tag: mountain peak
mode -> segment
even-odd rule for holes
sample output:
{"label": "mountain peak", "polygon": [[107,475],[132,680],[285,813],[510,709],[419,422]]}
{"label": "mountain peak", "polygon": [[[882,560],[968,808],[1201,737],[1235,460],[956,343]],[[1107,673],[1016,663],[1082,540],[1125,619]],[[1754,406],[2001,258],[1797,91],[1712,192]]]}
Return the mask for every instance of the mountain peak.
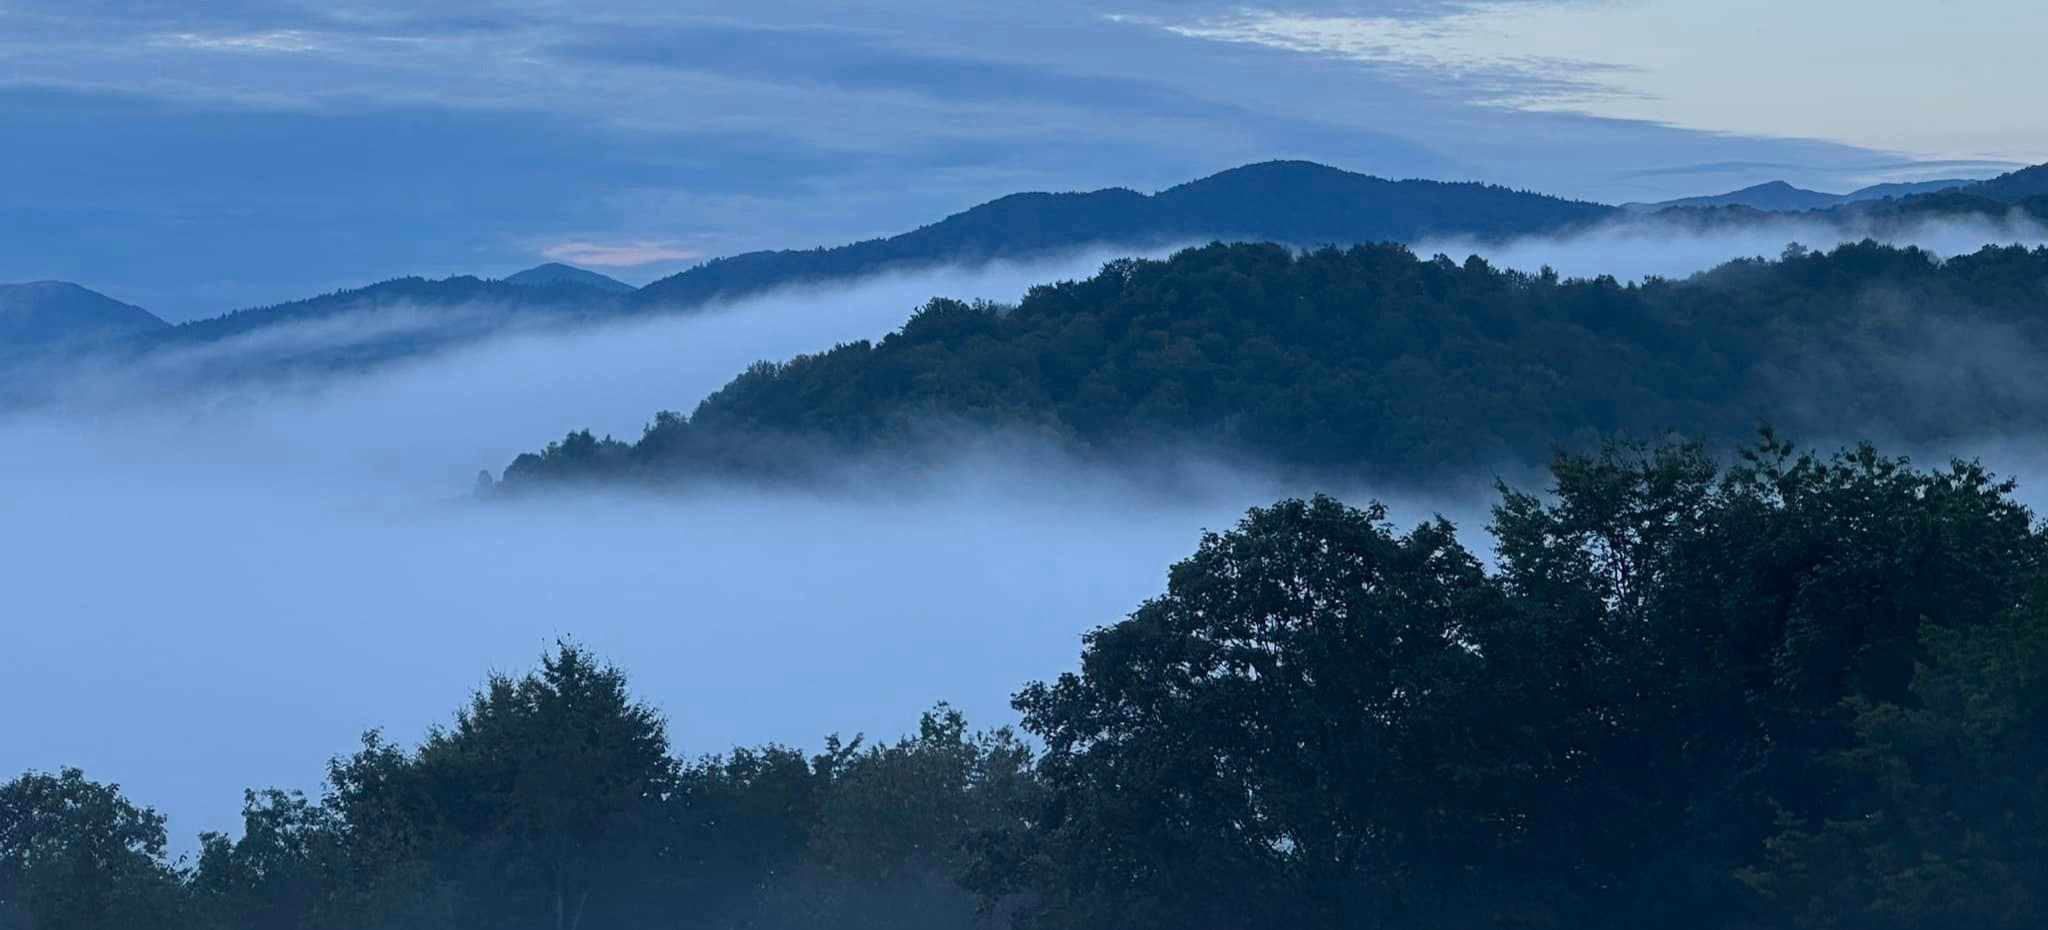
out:
{"label": "mountain peak", "polygon": [[70,282],[43,280],[0,286],[0,349],[68,342],[78,342],[167,328],[167,323],[147,311]]}
{"label": "mountain peak", "polygon": [[624,293],[636,290],[632,286],[601,274],[558,262],[549,262],[511,275],[503,279],[506,283],[524,286],[542,287],[563,284],[576,284],[612,293]]}

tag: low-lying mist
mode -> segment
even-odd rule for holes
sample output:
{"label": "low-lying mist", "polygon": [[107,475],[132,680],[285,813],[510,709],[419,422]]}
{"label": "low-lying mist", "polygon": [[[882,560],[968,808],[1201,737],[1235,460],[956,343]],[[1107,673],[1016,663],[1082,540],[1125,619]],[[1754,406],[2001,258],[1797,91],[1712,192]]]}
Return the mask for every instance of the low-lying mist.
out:
{"label": "low-lying mist", "polygon": [[[669,711],[683,751],[701,754],[771,740],[813,747],[829,731],[896,736],[937,700],[951,701],[985,723],[1006,721],[1013,689],[1072,666],[1082,630],[1115,621],[1162,587],[1165,568],[1250,507],[1301,489],[1220,465],[1173,461],[1175,494],[1157,493],[1159,474],[1109,474],[993,436],[949,463],[868,493],[707,487],[668,497],[605,495],[484,504],[465,496],[475,475],[579,426],[632,437],[655,409],[687,409],[749,363],[886,334],[933,294],[1015,301],[1030,284],[1093,273],[1110,256],[891,277],[839,288],[790,290],[703,313],[568,330],[520,330],[477,345],[362,372],[204,381],[191,374],[233,364],[236,354],[339,337],[332,323],[155,360],[148,368],[75,370],[60,405],[0,417],[0,557],[11,625],[0,668],[0,773],[75,764],[171,814],[176,837],[236,828],[243,787],[318,787],[324,761],[374,726],[409,742],[455,707],[489,668],[523,668],[556,635],[572,636],[629,669],[647,697]],[[1419,502],[1398,512],[1419,521],[1435,508]]]}
{"label": "low-lying mist", "polygon": [[[1201,534],[1281,496],[1328,489],[1360,504],[1378,488],[1301,488],[1252,470],[1166,454],[1145,468],[1112,472],[999,436],[972,443],[955,459],[867,490],[702,486],[660,497],[619,493],[484,503],[466,497],[473,478],[578,427],[631,439],[657,409],[687,411],[749,364],[886,334],[933,295],[1014,301],[1033,283],[1089,275],[1120,251],[1107,250],[1054,262],[926,272],[765,295],[704,312],[580,327],[515,329],[478,343],[364,371],[206,379],[280,345],[315,347],[364,335],[331,322],[153,358],[145,367],[92,366],[61,373],[57,404],[0,416],[0,551],[9,637],[0,661],[0,775],[72,764],[171,814],[174,836],[236,830],[243,787],[317,787],[325,759],[377,726],[408,743],[454,708],[489,668],[523,669],[554,636],[572,636],[629,670],[644,696],[669,712],[680,749],[692,755],[770,741],[812,746],[827,732],[897,735],[934,701],[952,701],[978,723],[1004,723],[1014,688],[1072,667],[1083,630],[1115,621],[1163,587],[1166,566],[1193,551]],[[1423,242],[1417,251],[1479,252],[1511,267],[1550,265],[1567,274],[1676,275],[1826,237],[1794,222],[1740,233],[1645,238],[1634,226],[1488,248]],[[1488,494],[1387,500],[1400,525],[1445,513],[1481,551]],[[1920,243],[1948,254],[1993,241],[2042,241],[2040,230],[1926,228]],[[406,326],[403,307],[374,326]]]}
{"label": "low-lying mist", "polygon": [[1998,222],[1967,219],[1926,219],[1895,228],[1874,223],[1840,223],[1794,214],[1764,214],[1751,222],[1710,226],[1649,215],[1623,217],[1568,235],[1518,238],[1496,243],[1456,237],[1415,242],[1414,251],[1425,256],[1441,253],[1458,259],[1476,253],[1498,266],[1533,272],[1546,265],[1566,277],[1609,275],[1626,282],[1653,276],[1681,278],[1742,257],[1777,257],[1793,242],[1818,251],[1868,239],[1899,245],[1914,245],[1943,257],[1973,252],[1988,244],[2037,246],[2048,242],[2048,228],[2018,213]]}

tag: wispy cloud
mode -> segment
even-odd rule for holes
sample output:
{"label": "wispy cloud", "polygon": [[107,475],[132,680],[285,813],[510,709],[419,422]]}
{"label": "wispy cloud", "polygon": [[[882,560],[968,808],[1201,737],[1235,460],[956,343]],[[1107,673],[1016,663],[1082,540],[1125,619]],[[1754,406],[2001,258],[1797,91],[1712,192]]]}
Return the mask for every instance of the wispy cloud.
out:
{"label": "wispy cloud", "polygon": [[657,241],[637,241],[618,243],[599,243],[584,241],[573,241],[554,244],[544,248],[541,253],[547,258],[572,264],[601,267],[629,267],[668,261],[683,261],[705,257],[702,252],[679,248],[672,243]]}
{"label": "wispy cloud", "polygon": [[288,54],[311,52],[321,49],[321,43],[314,34],[298,30],[278,30],[256,33],[230,34],[171,33],[154,38],[154,44],[204,51],[239,53]]}
{"label": "wispy cloud", "polygon": [[[0,146],[0,174],[14,182],[0,212],[0,277],[59,277],[127,290],[156,312],[189,317],[399,274],[508,273],[549,245],[563,261],[619,267],[768,248],[832,245],[902,231],[1010,192],[1124,186],[1150,191],[1254,160],[1300,157],[1385,176],[1484,180],[1598,200],[1657,200],[1778,179],[1836,190],[1884,179],[1867,167],[1898,156],[1831,142],[1833,116],[1800,114],[1798,139],[1730,134],[1765,107],[1813,106],[1803,78],[1760,91],[1739,76],[1700,86],[1735,112],[1698,111],[1679,129],[1630,72],[1587,70],[1586,59],[1632,65],[1665,36],[1595,31],[1611,19],[1533,18],[1544,29],[1479,31],[1512,39],[1479,45],[1458,29],[1486,0],[1274,0],[1270,14],[1233,9],[1243,0],[1068,0],[962,5],[919,0],[768,0],[740,11],[706,0],[444,0],[426,6],[405,0],[0,0],[0,123],[31,144]],[[1522,105],[1609,92],[1622,76],[1633,91],[1585,114]],[[1627,20],[1625,7],[1661,10],[1686,0],[1565,4]],[[1942,114],[1900,104],[1882,122],[1903,133]],[[1687,68],[1731,70],[1741,54],[1708,54]],[[1996,152],[1918,145],[1907,151],[1962,157]],[[2017,134],[2034,128],[2009,106],[1996,122]],[[1692,172],[1679,165],[1755,163],[1730,172]],[[1557,11],[1554,0],[1530,0],[1519,7]],[[1902,75],[1926,66],[1896,55]]]}
{"label": "wispy cloud", "polygon": [[1457,80],[1470,88],[1481,103],[1530,109],[1581,107],[1594,98],[1630,93],[1618,76],[1633,69],[1626,66],[1575,58],[1530,54],[1524,46],[1493,41],[1500,21],[1515,7],[1497,2],[1450,9],[1433,16],[1394,16],[1322,15],[1251,10],[1191,22],[1155,24],[1182,37],[1262,46],[1295,52],[1402,66]]}
{"label": "wispy cloud", "polygon": [[1580,0],[1478,0],[1410,13],[1254,8],[1158,23],[1157,28],[1186,37],[1418,69],[1482,92],[1482,102],[1533,110],[1558,110],[1748,136],[1832,139],[1879,150],[1939,157],[2017,157],[2035,160],[2048,148],[2048,134],[2039,123],[2009,119],[2030,105],[2030,40],[2048,26],[2048,7],[2000,0],[1945,0],[1940,16],[1927,16],[1924,0],[1818,0],[1790,5],[1778,0],[1584,2]]}

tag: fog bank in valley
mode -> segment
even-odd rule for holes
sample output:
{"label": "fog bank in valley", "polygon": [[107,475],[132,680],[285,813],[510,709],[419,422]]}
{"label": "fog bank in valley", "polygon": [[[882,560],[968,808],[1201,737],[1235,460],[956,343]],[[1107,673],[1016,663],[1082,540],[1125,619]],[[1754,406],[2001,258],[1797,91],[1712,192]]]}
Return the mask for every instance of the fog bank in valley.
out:
{"label": "fog bank in valley", "polygon": [[[771,740],[813,747],[829,731],[897,736],[930,704],[947,699],[988,724],[1008,720],[1007,696],[1024,682],[1072,667],[1084,629],[1115,621],[1164,586],[1164,569],[1250,507],[1302,489],[1218,465],[1161,457],[1174,491],[1161,493],[1161,474],[1109,474],[995,437],[971,444],[954,462],[866,491],[842,483],[834,493],[706,487],[678,496],[599,495],[480,505],[466,496],[474,476],[581,425],[630,438],[656,409],[688,409],[748,364],[887,333],[932,295],[1016,300],[1031,283],[1094,273],[1106,253],[1060,263],[890,277],[827,290],[792,290],[694,316],[642,320],[574,331],[529,331],[364,373],[231,380],[211,385],[190,375],[272,347],[347,337],[328,325],[156,359],[147,369],[73,371],[57,406],[0,417],[0,551],[11,623],[0,669],[0,773],[75,764],[167,812],[181,845],[202,829],[236,830],[243,787],[318,787],[324,761],[374,726],[409,742],[450,713],[490,668],[524,669],[555,635],[573,636],[630,670],[643,694],[670,713],[680,749],[695,755]],[[1432,507],[1419,501],[1400,516],[1422,520]]]}
{"label": "fog bank in valley", "polygon": [[[1168,449],[1154,462],[1113,472],[998,436],[977,438],[950,461],[907,475],[888,462],[858,462],[849,475],[889,475],[889,482],[834,482],[832,491],[704,486],[662,497],[623,493],[481,503],[466,497],[473,478],[578,427],[632,439],[657,409],[687,410],[749,364],[886,334],[932,295],[1014,301],[1032,284],[1093,274],[1114,250],[1054,262],[926,272],[766,295],[707,312],[569,329],[530,329],[364,372],[212,380],[205,375],[285,346],[320,347],[363,335],[330,322],[151,358],[146,366],[90,366],[59,375],[53,405],[0,417],[0,565],[10,623],[0,671],[0,775],[74,764],[171,814],[174,836],[237,828],[240,789],[269,785],[317,789],[323,762],[375,726],[408,743],[455,708],[489,668],[524,669],[555,635],[573,636],[628,669],[644,696],[668,711],[680,749],[694,755],[767,740],[813,747],[826,732],[896,736],[934,701],[953,701],[979,723],[1005,723],[1014,688],[1073,667],[1083,630],[1115,621],[1164,587],[1166,567],[1255,504],[1322,489],[1363,505],[1381,487],[1308,488]],[[1836,240],[1793,221],[1735,235],[1648,236],[1626,227],[1490,247],[1420,242],[1418,252],[1481,253],[1512,268],[1550,265],[1567,274],[1684,275],[1740,255],[1775,254],[1793,239],[1818,247]],[[1488,493],[1388,500],[1400,525],[1446,513],[1482,555]],[[1928,227],[1912,240],[1949,255],[1992,241],[2041,241],[2040,230]],[[1960,450],[2008,473],[2040,456],[2031,445],[1989,442]],[[379,334],[412,324],[401,307],[365,325]]]}

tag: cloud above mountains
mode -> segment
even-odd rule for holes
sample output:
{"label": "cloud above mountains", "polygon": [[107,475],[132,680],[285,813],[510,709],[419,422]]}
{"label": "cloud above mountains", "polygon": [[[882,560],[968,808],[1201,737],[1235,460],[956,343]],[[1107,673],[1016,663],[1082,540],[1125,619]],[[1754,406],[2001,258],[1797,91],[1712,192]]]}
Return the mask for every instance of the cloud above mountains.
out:
{"label": "cloud above mountains", "polygon": [[656,241],[639,240],[622,243],[600,243],[584,241],[573,241],[551,244],[541,249],[541,254],[548,259],[579,265],[598,267],[634,267],[663,262],[687,261],[707,257],[701,252],[679,248],[671,243]]}
{"label": "cloud above mountains", "polygon": [[[1330,22],[1370,21],[1425,35],[1465,2],[1299,3],[1249,14],[1233,4],[1065,1],[965,7],[915,0],[857,4],[770,0],[735,14],[709,2],[454,0],[427,11],[391,0],[336,4],[251,0],[18,0],[0,8],[0,53],[10,61],[0,111],[13,130],[0,169],[18,182],[0,202],[0,280],[64,278],[97,287],[175,320],[403,274],[506,273],[534,263],[550,243],[659,243],[647,272],[677,271],[700,255],[833,244],[902,231],[1015,190],[1164,187],[1242,163],[1291,156],[1388,176],[1472,178],[1609,201],[1659,199],[1776,177],[1823,189],[1903,169],[1898,155],[1835,142],[1682,130],[1661,123],[1501,105],[1518,97],[1551,97],[1607,74],[1478,57],[1342,53],[1327,42]],[[1322,34],[1273,36],[1282,23],[1325,23]]]}

